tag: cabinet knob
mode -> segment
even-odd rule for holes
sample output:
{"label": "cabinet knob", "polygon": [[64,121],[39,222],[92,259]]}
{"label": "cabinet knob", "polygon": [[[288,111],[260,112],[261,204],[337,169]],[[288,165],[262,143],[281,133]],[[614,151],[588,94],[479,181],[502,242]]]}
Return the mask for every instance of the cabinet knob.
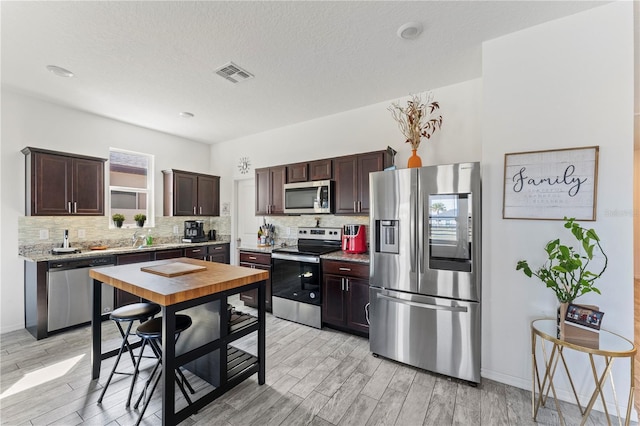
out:
{"label": "cabinet knob", "polygon": [[252,260],[257,260],[257,257],[249,256],[249,259]]}
{"label": "cabinet knob", "polygon": [[68,213],[72,213],[71,205],[71,201],[69,201],[68,204]]}
{"label": "cabinet knob", "polygon": [[199,210],[199,214],[202,215],[202,208],[200,205]]}
{"label": "cabinet knob", "polygon": [[202,251],[199,249],[193,249],[192,252],[195,253]]}
{"label": "cabinet knob", "polygon": [[193,206],[193,215],[196,215],[196,206]]}
{"label": "cabinet knob", "polygon": [[340,267],[339,270],[342,271],[349,271],[350,273],[351,269],[350,268]]}

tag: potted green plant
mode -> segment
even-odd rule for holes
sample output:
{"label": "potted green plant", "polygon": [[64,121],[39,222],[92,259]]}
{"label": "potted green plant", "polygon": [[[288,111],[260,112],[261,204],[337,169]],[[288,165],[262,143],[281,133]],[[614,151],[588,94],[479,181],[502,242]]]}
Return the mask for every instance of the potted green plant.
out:
{"label": "potted green plant", "polygon": [[[567,306],[577,298],[589,292],[602,293],[595,285],[595,281],[602,276],[607,267],[608,259],[601,245],[600,239],[594,229],[586,229],[581,226],[572,218],[565,218],[564,227],[570,230],[580,246],[579,252],[571,246],[563,245],[559,238],[548,242],[545,247],[548,259],[543,265],[536,270],[532,270],[526,260],[519,260],[515,270],[522,270],[525,275],[529,277],[535,276],[554,292],[560,304],[558,317],[559,325],[563,324],[564,314]],[[588,269],[598,251],[604,259],[600,267],[593,271]]]}
{"label": "potted green plant", "polygon": [[139,213],[134,216],[134,220],[136,221],[138,227],[143,227],[146,220],[146,215],[144,214]]}
{"label": "potted green plant", "polygon": [[116,213],[112,215],[112,219],[114,223],[117,228],[121,228],[125,219],[125,216],[122,214]]}

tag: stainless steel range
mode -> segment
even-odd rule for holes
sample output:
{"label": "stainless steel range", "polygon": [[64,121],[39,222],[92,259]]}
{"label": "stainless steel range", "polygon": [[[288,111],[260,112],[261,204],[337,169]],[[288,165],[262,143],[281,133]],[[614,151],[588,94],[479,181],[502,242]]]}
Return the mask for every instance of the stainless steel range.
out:
{"label": "stainless steel range", "polygon": [[308,228],[300,227],[298,233],[298,245],[294,247],[289,247],[274,249],[271,256],[272,260],[272,309],[275,316],[317,328],[321,328],[322,322],[321,315],[322,291],[321,284],[320,255],[341,250],[341,228],[322,228],[316,227]]}

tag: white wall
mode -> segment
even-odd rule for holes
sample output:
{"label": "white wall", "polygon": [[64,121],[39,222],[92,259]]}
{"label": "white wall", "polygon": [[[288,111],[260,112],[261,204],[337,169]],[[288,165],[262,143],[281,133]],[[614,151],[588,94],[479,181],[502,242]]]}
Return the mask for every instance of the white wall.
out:
{"label": "white wall", "polygon": [[36,147],[104,158],[108,158],[109,147],[121,148],[155,155],[155,216],[162,215],[162,170],[172,168],[209,173],[210,146],[200,143],[55,105],[9,91],[2,90],[1,166],[1,216],[0,229],[2,237],[0,247],[2,269],[0,279],[0,332],[6,332],[24,327],[23,290],[23,260],[18,257],[18,217],[24,215],[25,195],[25,160],[21,150],[26,146]]}
{"label": "white wall", "polygon": [[[597,229],[609,258],[609,268],[598,283],[603,295],[591,294],[578,299],[579,303],[599,305],[605,313],[604,326],[633,340],[633,187],[633,15],[631,2],[617,2],[486,42],[483,47],[483,234],[484,260],[483,283],[483,376],[525,388],[531,385],[531,363],[529,324],[533,318],[553,313],[557,303],[553,294],[540,282],[525,277],[515,266],[518,259],[528,259],[532,265],[540,265],[545,261],[544,244],[559,236],[572,238],[558,221],[503,220],[501,211],[504,153],[513,152],[600,145],[597,198],[597,221],[582,224]],[[571,368],[584,371],[577,384],[580,393],[585,394],[587,383],[591,382],[587,357],[570,357]],[[619,391],[629,388],[628,362],[623,368],[613,371]],[[565,384],[559,388],[562,398],[569,398],[571,389]]]}

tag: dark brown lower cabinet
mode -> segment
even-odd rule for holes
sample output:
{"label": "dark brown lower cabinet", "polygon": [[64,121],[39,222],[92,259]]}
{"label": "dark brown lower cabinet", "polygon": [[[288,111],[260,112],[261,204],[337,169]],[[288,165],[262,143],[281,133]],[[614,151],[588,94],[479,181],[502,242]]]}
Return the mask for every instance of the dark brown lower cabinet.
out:
{"label": "dark brown lower cabinet", "polygon": [[367,264],[338,261],[323,261],[323,288],[322,319],[323,323],[340,329],[363,335],[368,335],[369,329],[366,312],[369,301],[369,268]]}
{"label": "dark brown lower cabinet", "polygon": [[[265,290],[265,304],[267,311],[272,312],[272,307],[271,272],[271,258],[270,254],[262,253],[258,253],[247,251],[240,251],[240,266],[257,269],[265,270],[269,272],[270,276],[266,283]],[[258,304],[258,295],[257,290],[253,290],[240,293],[240,299],[248,306],[257,308]]]}
{"label": "dark brown lower cabinet", "polygon": [[[120,254],[116,258],[116,265],[122,265],[149,261],[153,260],[154,252],[143,252],[139,253]],[[125,291],[116,288],[115,294],[114,309],[133,303],[138,303],[142,301],[141,298]]]}
{"label": "dark brown lower cabinet", "polygon": [[181,249],[173,249],[169,250],[157,251],[155,254],[155,260],[162,260],[176,258],[183,257],[183,250]]}
{"label": "dark brown lower cabinet", "polygon": [[217,245],[208,246],[208,261],[227,264],[231,263],[230,262],[230,244],[219,244]]}

